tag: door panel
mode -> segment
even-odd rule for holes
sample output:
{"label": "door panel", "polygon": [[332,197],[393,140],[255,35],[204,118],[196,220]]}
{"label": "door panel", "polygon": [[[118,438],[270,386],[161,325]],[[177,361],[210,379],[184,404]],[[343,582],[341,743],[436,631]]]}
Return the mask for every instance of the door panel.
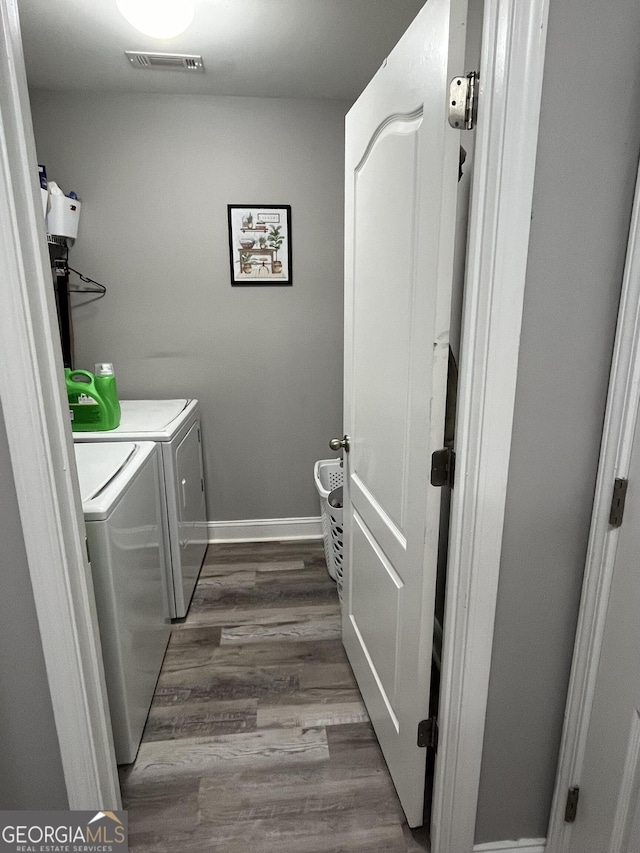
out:
{"label": "door panel", "polygon": [[[360,636],[360,642],[369,655],[369,664],[377,679],[382,696],[397,727],[395,710],[396,686],[396,663],[398,639],[397,635],[399,594],[403,586],[402,581],[359,516],[354,512],[352,555],[352,621]],[[380,605],[385,607],[386,618],[380,619]]]}
{"label": "door panel", "polygon": [[359,507],[361,516],[372,533],[376,541],[384,541],[384,549],[392,564],[395,565],[404,558],[407,543],[406,538],[403,534],[395,525],[385,510],[361,481],[357,474],[352,474],[350,485],[350,496],[352,504]]}
{"label": "door panel", "polygon": [[441,490],[430,486],[430,454],[443,446],[460,133],[447,126],[448,79],[464,66],[465,0],[430,0],[348,115],[346,135],[345,329],[345,431],[352,440],[345,467],[346,578],[343,615],[343,640],[410,826],[422,824],[425,775],[425,751],[417,746],[417,727],[428,711]]}
{"label": "door panel", "polygon": [[361,163],[356,168],[354,194],[355,221],[354,278],[353,379],[358,392],[353,401],[352,432],[359,437],[352,458],[352,471],[374,496],[397,528],[402,531],[405,517],[409,376],[409,352],[405,344],[409,337],[414,279],[411,269],[414,254],[415,200],[418,165],[417,133],[422,123],[422,114],[413,119],[395,118],[378,129]]}

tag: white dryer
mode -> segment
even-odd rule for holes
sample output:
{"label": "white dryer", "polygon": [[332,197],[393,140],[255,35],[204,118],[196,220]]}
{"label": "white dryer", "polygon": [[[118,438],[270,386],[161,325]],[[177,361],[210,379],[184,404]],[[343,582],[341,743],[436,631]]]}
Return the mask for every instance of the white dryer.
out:
{"label": "white dryer", "polygon": [[161,491],[164,508],[164,525],[168,599],[172,619],[185,617],[196,584],[208,542],[207,519],[202,456],[200,419],[198,400],[177,399],[173,400],[121,400],[121,421],[118,429],[102,432],[73,432],[74,442],[154,441],[159,445],[162,471]]}
{"label": "white dryer", "polygon": [[153,696],[171,630],[166,591],[162,521],[163,511],[160,498],[159,451],[154,443],[83,443],[75,446],[75,450],[90,558],[116,756],[118,764],[130,763],[135,759]]}

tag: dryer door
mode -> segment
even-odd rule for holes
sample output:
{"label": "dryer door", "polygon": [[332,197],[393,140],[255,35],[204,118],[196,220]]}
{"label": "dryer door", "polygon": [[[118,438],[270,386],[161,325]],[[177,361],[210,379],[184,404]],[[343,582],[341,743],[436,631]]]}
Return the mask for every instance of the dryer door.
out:
{"label": "dryer door", "polygon": [[175,470],[178,490],[177,497],[178,532],[182,578],[182,585],[185,608],[188,604],[203,560],[207,545],[206,508],[199,422],[195,422],[177,446],[175,452]]}

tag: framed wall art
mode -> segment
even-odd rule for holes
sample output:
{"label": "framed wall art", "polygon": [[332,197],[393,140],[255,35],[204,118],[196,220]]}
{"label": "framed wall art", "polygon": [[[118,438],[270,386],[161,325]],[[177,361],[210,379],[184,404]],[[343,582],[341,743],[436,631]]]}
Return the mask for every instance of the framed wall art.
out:
{"label": "framed wall art", "polygon": [[228,218],[231,282],[232,286],[292,285],[291,207],[287,205],[228,205]]}

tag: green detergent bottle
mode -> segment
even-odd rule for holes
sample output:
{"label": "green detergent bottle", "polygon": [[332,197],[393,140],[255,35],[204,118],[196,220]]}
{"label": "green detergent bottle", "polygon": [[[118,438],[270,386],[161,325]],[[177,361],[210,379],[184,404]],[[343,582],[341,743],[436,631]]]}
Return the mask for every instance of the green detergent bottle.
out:
{"label": "green detergent bottle", "polygon": [[112,365],[108,364],[97,364],[98,376],[87,371],[65,369],[65,378],[73,431],[103,431],[115,429],[120,424],[120,408]]}

